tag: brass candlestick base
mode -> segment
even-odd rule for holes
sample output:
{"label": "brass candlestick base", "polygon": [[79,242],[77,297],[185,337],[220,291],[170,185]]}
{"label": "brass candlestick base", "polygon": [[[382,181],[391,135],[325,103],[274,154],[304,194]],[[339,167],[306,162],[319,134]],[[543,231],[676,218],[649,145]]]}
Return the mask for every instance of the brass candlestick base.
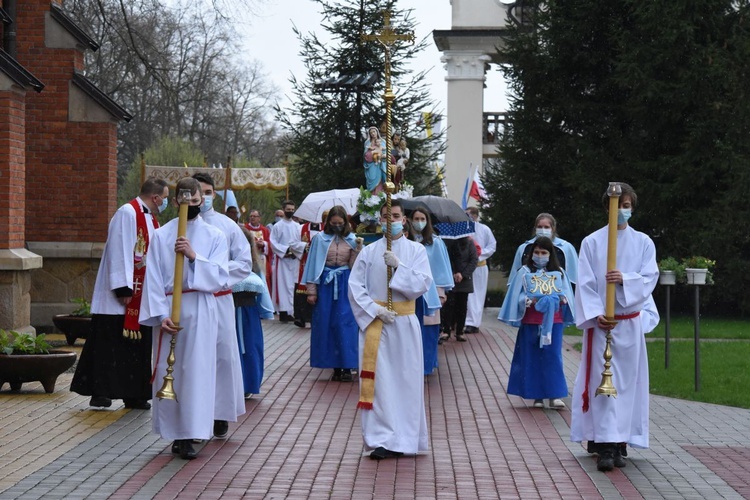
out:
{"label": "brass candlestick base", "polygon": [[[175,353],[176,337],[177,333],[171,335],[172,337],[170,343],[170,350],[167,359],[167,367],[166,374],[163,378],[163,384],[159,391],[156,392],[156,397],[160,399],[167,399],[177,401],[177,396],[174,390],[173,382],[174,378],[172,374],[174,370],[174,365],[176,360]],[[177,326],[178,332],[182,327]]]}
{"label": "brass candlestick base", "polygon": [[[612,381],[611,362],[612,355],[611,346],[612,335],[611,330],[608,330],[606,338],[606,346],[603,355],[605,361],[604,366],[604,370],[602,373],[602,379],[595,393],[596,396],[603,395],[617,397],[617,391]],[[616,325],[618,321],[607,319],[607,324]]]}

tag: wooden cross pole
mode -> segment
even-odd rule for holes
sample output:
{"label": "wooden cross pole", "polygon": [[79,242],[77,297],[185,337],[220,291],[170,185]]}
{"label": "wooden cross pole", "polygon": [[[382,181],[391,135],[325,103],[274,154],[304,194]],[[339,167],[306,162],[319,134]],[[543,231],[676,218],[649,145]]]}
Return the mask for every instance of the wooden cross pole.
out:
{"label": "wooden cross pole", "polygon": [[[378,41],[385,49],[385,91],[383,96],[386,107],[386,179],[385,187],[386,195],[387,219],[386,235],[387,249],[389,252],[392,247],[391,220],[391,196],[395,188],[392,178],[395,166],[391,164],[391,151],[392,147],[391,128],[391,107],[395,97],[392,90],[391,81],[391,64],[390,59],[391,47],[400,41],[414,42],[415,37],[413,32],[405,34],[399,34],[394,31],[390,22],[391,12],[383,10],[384,24],[383,29],[378,33],[361,35],[361,41]],[[388,309],[393,311],[392,291],[389,285],[388,290]],[[387,266],[387,279],[389,284],[392,277],[393,269]]]}

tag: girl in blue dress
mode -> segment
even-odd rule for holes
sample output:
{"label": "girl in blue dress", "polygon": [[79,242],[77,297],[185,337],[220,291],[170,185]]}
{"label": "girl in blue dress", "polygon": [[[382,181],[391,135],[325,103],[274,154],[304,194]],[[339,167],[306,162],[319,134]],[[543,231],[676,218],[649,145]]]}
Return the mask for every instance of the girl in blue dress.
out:
{"label": "girl in blue dress", "polygon": [[510,282],[498,319],[513,326],[519,326],[510,373],[507,393],[534,400],[533,407],[544,408],[544,399],[548,399],[550,407],[554,409],[564,408],[563,398],[569,394],[563,370],[562,347],[563,327],[575,323],[570,305],[573,301],[572,289],[566,274],[559,265],[552,241],[546,237],[538,237],[534,242],[526,261]]}
{"label": "girl in blue dress", "polygon": [[348,297],[348,282],[351,268],[362,247],[362,240],[355,237],[351,230],[344,207],[336,205],[329,210],[323,231],[318,233],[312,240],[301,282],[307,285],[307,300],[313,307],[311,330],[310,367],[335,369],[332,380],[348,382],[353,380],[352,370],[358,366],[358,349],[359,329],[352,312]]}

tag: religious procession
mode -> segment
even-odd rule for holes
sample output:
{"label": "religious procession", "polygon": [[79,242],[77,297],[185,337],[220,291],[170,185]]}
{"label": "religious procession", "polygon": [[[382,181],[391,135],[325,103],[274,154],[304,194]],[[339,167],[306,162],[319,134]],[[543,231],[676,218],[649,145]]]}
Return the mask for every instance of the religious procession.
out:
{"label": "religious procession", "polygon": [[[75,127],[26,124],[26,158],[57,167],[61,187],[37,180],[44,171],[0,166],[9,179],[23,178],[24,211],[6,211],[9,283],[14,303],[0,320],[0,397],[8,402],[0,412],[0,459],[9,472],[0,482],[0,498],[86,497],[186,498],[581,498],[748,497],[750,481],[734,470],[747,471],[750,413],[736,399],[704,400],[700,392],[700,306],[716,311],[744,307],[738,298],[717,297],[690,273],[703,263],[707,284],[714,284],[714,261],[704,257],[666,258],[717,249],[681,230],[684,216],[697,226],[704,221],[663,185],[673,181],[686,189],[662,154],[665,178],[652,179],[647,154],[628,156],[634,145],[616,142],[638,117],[636,112],[584,126],[575,120],[586,110],[547,110],[548,86],[576,85],[574,76],[532,75],[542,64],[523,66],[540,49],[526,38],[529,23],[554,23],[557,9],[521,9],[520,2],[450,3],[452,29],[430,31],[445,66],[448,116],[442,116],[420,83],[425,73],[408,69],[408,58],[423,47],[409,13],[390,2],[331,5],[315,0],[333,37],[349,21],[344,60],[333,73],[315,70],[332,48],[295,27],[310,75],[306,81],[292,77],[294,102],[274,105],[275,120],[227,111],[243,92],[260,92],[262,77],[247,72],[232,73],[229,59],[211,71],[231,92],[182,100],[168,113],[206,117],[179,126],[151,144],[149,136],[167,125],[138,107],[149,122],[133,143],[117,140],[135,118],[77,70],[69,83],[51,79],[51,87],[72,89],[66,111]],[[687,397],[664,384],[681,378],[669,371],[671,309],[684,316],[693,300],[695,392]],[[50,38],[66,50],[99,49],[72,19],[87,9],[67,9],[45,0],[34,14],[9,1],[8,16],[30,30],[32,16],[51,20]],[[486,71],[495,66],[509,83],[506,112],[482,110]],[[46,156],[51,140],[34,138],[38,131],[65,129],[78,144],[93,136],[86,158],[61,152]],[[0,64],[17,89],[41,91],[45,86],[11,56]],[[53,374],[4,366],[5,360],[64,357]],[[52,214],[27,201],[39,193],[38,181],[64,200]],[[650,129],[653,118],[638,123],[640,140],[667,135]],[[657,349],[663,349],[666,375],[654,377]],[[686,211],[674,220],[661,218],[673,205]],[[245,108],[271,98],[263,93],[237,106]],[[22,47],[17,60],[40,72]],[[721,235],[711,233],[728,251],[741,252]],[[664,282],[670,272],[690,290]],[[157,0],[154,9],[178,24]],[[97,168],[94,158],[109,158],[107,166]],[[55,310],[51,326],[39,319]]]}

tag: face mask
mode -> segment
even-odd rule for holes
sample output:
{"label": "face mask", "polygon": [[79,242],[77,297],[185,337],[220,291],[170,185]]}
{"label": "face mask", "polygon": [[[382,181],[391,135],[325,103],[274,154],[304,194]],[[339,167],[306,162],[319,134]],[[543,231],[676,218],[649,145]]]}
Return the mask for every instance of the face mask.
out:
{"label": "face mask", "polygon": [[289,219],[291,219],[293,217],[294,213],[294,211],[285,211],[284,213],[286,218]]}
{"label": "face mask", "polygon": [[343,230],[344,226],[342,225],[335,225],[331,224],[330,226],[333,233],[338,234],[339,234],[344,231]]}
{"label": "face mask", "polygon": [[213,196],[211,195],[205,195],[203,205],[200,206],[200,211],[203,212],[209,211],[213,206]]}
{"label": "face mask", "polygon": [[631,209],[619,209],[618,212],[618,225],[621,225],[626,223],[631,217]]}
{"label": "face mask", "polygon": [[158,207],[157,208],[157,212],[160,213],[164,212],[167,209],[168,205],[168,198],[164,198],[160,206]]}
{"label": "face mask", "polygon": [[426,226],[426,221],[416,221],[412,222],[412,225],[416,231],[421,233],[425,228]]}
{"label": "face mask", "polygon": [[551,229],[543,228],[537,228],[536,231],[536,235],[539,237],[544,237],[551,238],[552,236],[552,231]]}
{"label": "face mask", "polygon": [[537,267],[538,268],[544,268],[547,264],[549,260],[549,257],[543,257],[535,255],[533,255],[532,258],[533,261]]}
{"label": "face mask", "polygon": [[188,206],[188,212],[187,214],[188,220],[192,220],[196,218],[197,216],[202,210],[203,205],[197,205],[193,206]]}
{"label": "face mask", "polygon": [[282,219],[283,218],[279,216],[275,216],[274,221],[275,219],[275,223],[277,223],[281,221]]}
{"label": "face mask", "polygon": [[[396,236],[402,233],[403,229],[403,223],[399,221],[400,222],[392,222],[391,225],[391,234],[392,236]],[[387,231],[387,224],[385,223],[381,223],[381,226],[384,233]]]}

